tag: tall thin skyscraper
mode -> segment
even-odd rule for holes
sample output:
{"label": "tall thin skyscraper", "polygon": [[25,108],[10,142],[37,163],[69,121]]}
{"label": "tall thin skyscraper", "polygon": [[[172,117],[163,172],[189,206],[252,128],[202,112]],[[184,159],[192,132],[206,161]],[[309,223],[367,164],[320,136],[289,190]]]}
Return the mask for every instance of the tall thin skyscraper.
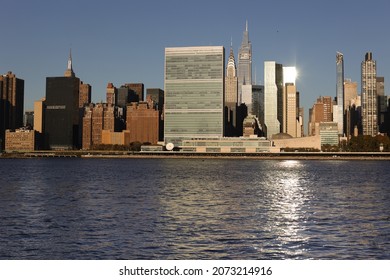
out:
{"label": "tall thin skyscraper", "polygon": [[187,47],[165,48],[165,107],[164,118],[165,122],[164,133],[164,139],[165,143],[172,143],[176,146],[180,146],[183,139],[200,138],[209,138],[222,137],[224,134],[224,68],[225,60],[223,46],[209,46],[205,47]]}
{"label": "tall thin skyscraper", "polygon": [[376,136],[378,132],[377,117],[377,91],[376,87],[377,83],[376,76],[376,61],[372,59],[372,52],[367,52],[365,56],[365,60],[361,64],[361,78],[362,80],[361,84],[362,88],[362,117],[363,135],[367,135]]}
{"label": "tall thin skyscraper", "polygon": [[343,54],[339,52],[337,52],[336,57],[336,71],[337,79],[336,85],[337,107],[337,113],[338,133],[340,135],[344,135],[344,65]]}
{"label": "tall thin skyscraper", "polygon": [[248,22],[246,22],[246,28],[243,34],[243,38],[241,46],[239,51],[238,58],[238,72],[238,99],[239,97],[238,103],[241,104],[242,86],[243,85],[251,85],[252,83],[252,46],[250,41],[249,40],[248,26]]}
{"label": "tall thin skyscraper", "polygon": [[278,92],[283,91],[282,85],[283,81],[283,69],[281,64],[278,64],[274,61],[265,61],[264,64],[264,121],[266,133],[267,138],[271,140],[273,135],[280,133],[280,127],[281,125],[278,119]]}

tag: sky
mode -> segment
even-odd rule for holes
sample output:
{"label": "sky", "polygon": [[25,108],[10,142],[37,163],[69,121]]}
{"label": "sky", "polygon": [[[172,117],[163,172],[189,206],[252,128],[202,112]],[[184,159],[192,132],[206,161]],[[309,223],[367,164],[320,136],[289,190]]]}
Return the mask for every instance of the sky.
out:
{"label": "sky", "polygon": [[305,108],[305,124],[308,120],[308,110],[319,96],[336,96],[336,51],[344,53],[345,77],[357,82],[360,95],[360,66],[366,52],[370,51],[377,62],[377,76],[385,76],[385,92],[388,93],[386,82],[390,77],[390,0],[355,1],[275,0],[271,1],[255,0],[218,1],[204,0],[190,1],[178,0],[150,1],[117,0],[103,1],[73,0],[62,1],[40,0],[12,0],[1,3],[0,22],[1,29],[0,42],[0,73],[4,74],[11,70],[18,77],[25,80],[25,110],[33,109],[33,102],[45,96],[46,77],[63,76],[66,69],[70,48],[72,52],[74,73],[84,82],[92,85],[92,102],[104,101],[107,82],[112,82],[117,88],[126,83],[143,82],[146,88],[164,88],[164,51],[166,47],[197,46],[225,46],[227,60],[232,39],[236,63],[246,21],[248,21],[249,38],[252,44],[253,77],[259,85],[263,83],[264,61],[272,60],[285,66],[296,66],[298,72],[297,89],[300,93],[301,106]]}

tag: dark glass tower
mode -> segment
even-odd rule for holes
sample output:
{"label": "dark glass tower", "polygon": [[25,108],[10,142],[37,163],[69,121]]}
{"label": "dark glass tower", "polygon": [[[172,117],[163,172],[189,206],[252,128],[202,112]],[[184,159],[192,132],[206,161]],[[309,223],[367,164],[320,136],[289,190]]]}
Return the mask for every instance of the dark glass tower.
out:
{"label": "dark glass tower", "polygon": [[46,147],[50,149],[60,150],[65,149],[72,149],[79,148],[81,144],[81,139],[79,129],[80,116],[79,105],[79,91],[80,79],[75,76],[72,67],[72,59],[70,54],[68,62],[68,66],[64,77],[46,77],[46,99],[45,122],[45,139]]}

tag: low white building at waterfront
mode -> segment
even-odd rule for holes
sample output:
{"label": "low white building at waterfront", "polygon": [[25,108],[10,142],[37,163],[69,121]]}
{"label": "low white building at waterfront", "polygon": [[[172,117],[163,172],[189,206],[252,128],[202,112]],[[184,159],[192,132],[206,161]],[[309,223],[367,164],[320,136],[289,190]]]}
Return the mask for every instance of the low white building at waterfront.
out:
{"label": "low white building at waterfront", "polygon": [[205,138],[195,138],[187,140],[183,140],[182,145],[180,147],[183,152],[215,153],[251,153],[274,152],[279,152],[279,149],[271,146],[271,143],[272,142],[262,137],[253,136],[249,137],[235,137],[213,138],[203,139]]}

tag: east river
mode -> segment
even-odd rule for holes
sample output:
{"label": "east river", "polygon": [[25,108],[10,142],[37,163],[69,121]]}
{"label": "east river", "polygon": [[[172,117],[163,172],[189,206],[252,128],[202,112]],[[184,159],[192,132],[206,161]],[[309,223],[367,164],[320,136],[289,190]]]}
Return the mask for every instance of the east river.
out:
{"label": "east river", "polygon": [[0,159],[0,259],[236,259],[390,259],[390,161],[296,160],[211,159],[90,159],[46,158],[42,159]]}

